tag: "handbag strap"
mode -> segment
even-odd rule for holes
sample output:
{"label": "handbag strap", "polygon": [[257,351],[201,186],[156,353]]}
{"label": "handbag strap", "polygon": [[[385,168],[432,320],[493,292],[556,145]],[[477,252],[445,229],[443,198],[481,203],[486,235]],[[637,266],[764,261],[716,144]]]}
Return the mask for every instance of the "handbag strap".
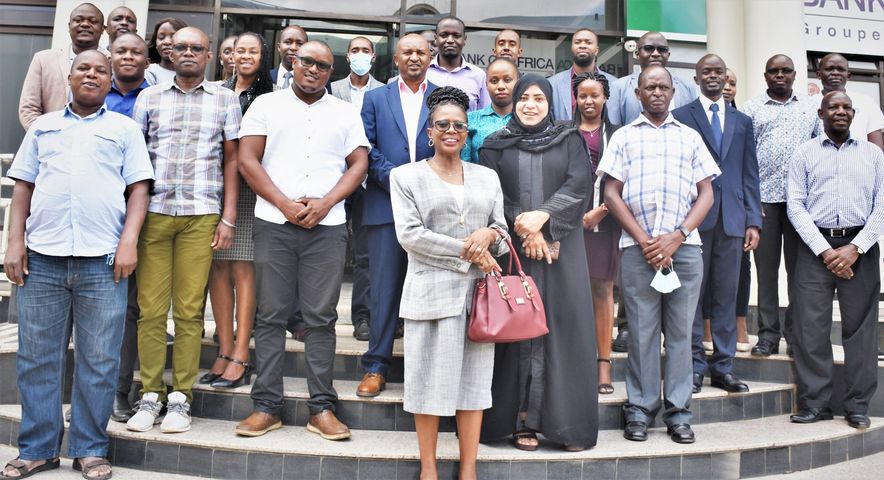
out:
{"label": "handbag strap", "polygon": [[[506,275],[513,275],[513,262],[515,262],[517,273],[520,279],[524,291],[526,295],[531,301],[532,305],[536,311],[540,309],[538,303],[538,297],[531,287],[523,270],[522,266],[510,237],[506,231],[498,227],[492,227],[507,244],[510,250],[508,271]],[[493,276],[498,283],[501,294],[510,304],[512,297],[503,285],[501,277],[502,273],[496,270],[488,274]]]}

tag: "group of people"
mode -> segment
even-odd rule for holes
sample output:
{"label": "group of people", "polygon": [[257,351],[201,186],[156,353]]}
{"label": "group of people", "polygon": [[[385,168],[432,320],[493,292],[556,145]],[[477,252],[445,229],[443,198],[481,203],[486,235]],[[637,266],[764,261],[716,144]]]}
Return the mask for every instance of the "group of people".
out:
{"label": "group of people", "polygon": [[[572,452],[592,448],[598,440],[598,394],[612,394],[611,357],[616,283],[629,325],[618,325],[618,340],[628,348],[624,437],[643,442],[659,411],[673,442],[692,443],[690,399],[706,383],[732,393],[749,389],[732,371],[740,333],[748,251],[756,252],[759,286],[759,341],[752,354],[775,354],[779,343],[776,268],[785,248],[790,298],[784,332],[797,364],[799,424],[832,418],[831,296],[837,289],[841,302],[847,380],[846,419],[855,428],[868,428],[868,403],[876,388],[879,267],[878,239],[884,231],[884,123],[879,107],[845,93],[848,60],[834,53],[820,61],[821,99],[794,92],[795,68],[788,56],[775,54],[764,67],[768,90],[738,111],[734,103],[736,78],[719,56],[709,53],[696,63],[695,88],[666,70],[670,49],[665,36],[651,31],[637,41],[640,72],[618,79],[598,68],[599,38],[588,28],[573,33],[571,68],[548,78],[519,72],[520,35],[511,29],[500,32],[491,48],[496,58],[484,72],[461,55],[468,36],[462,20],[446,16],[433,31],[403,35],[394,46],[397,76],[385,85],[370,75],[376,57],[371,40],[355,36],[348,46],[349,75],[333,83],[332,49],[292,24],[279,33],[277,69],[263,36],[246,31],[219,44],[219,83],[205,79],[213,53],[206,34],[173,17],[159,21],[148,44],[136,34],[137,20],[129,8],[119,7],[108,16],[86,2],[70,15],[71,46],[36,54],[22,90],[20,116],[27,133],[7,176],[15,179],[5,272],[17,288],[19,318],[18,385],[23,406],[18,458],[6,465],[0,478],[20,478],[58,467],[63,427],[61,380],[69,338],[76,345],[68,453],[85,478],[111,478],[106,427],[110,418],[135,431],[189,431],[194,382],[225,389],[252,383],[253,412],[235,427],[236,435],[259,436],[281,427],[286,332],[304,342],[310,418],[306,429],[332,441],[349,438],[352,432],[335,415],[337,395],[332,382],[339,298],[349,237],[354,255],[353,335],[369,342],[357,395],[372,398],[385,389],[395,338],[404,336],[404,410],[414,414],[423,478],[435,478],[439,416],[457,418],[461,478],[475,478],[478,443],[510,439],[518,450],[537,450],[541,437]],[[497,345],[470,341],[466,333],[475,280],[507,263],[514,254],[535,281],[544,304],[549,334],[532,340]],[[197,379],[207,290],[215,314],[218,354],[209,372]],[[171,385],[164,383],[169,305],[174,325]],[[142,389],[133,408],[129,399],[136,359],[140,366]],[[98,44],[103,30],[111,40],[106,50]]]}

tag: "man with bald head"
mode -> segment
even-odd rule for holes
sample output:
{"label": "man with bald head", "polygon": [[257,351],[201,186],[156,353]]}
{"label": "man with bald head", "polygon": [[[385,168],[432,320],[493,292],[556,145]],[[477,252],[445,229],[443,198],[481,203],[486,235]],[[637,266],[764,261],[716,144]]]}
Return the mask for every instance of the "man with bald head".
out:
{"label": "man with bald head", "polygon": [[678,443],[693,443],[695,439],[691,426],[691,332],[699,297],[703,270],[700,236],[697,230],[713,203],[712,180],[721,173],[699,133],[675,119],[669,110],[673,94],[672,77],[664,67],[655,65],[642,70],[634,94],[641,100],[642,112],[638,118],[614,133],[605,150],[597,170],[608,176],[605,186],[605,204],[623,228],[620,244],[622,255],[620,274],[626,313],[630,320],[629,352],[626,382],[628,400],[624,408],[626,424],[624,438],[634,441],[647,441],[649,428],[663,404],[661,397],[661,364],[660,347],[661,331],[665,331],[665,366],[662,371],[665,406],[662,416],[671,439]]}
{"label": "man with bald head", "polygon": [[407,257],[397,239],[393,221],[389,179],[391,170],[397,166],[431,157],[435,150],[427,143],[428,113],[425,103],[426,97],[437,87],[426,79],[431,60],[428,42],[419,34],[407,34],[397,41],[394,58],[399,75],[396,81],[366,93],[362,111],[366,134],[371,145],[367,186],[363,201],[363,226],[366,230],[369,249],[370,302],[371,320],[369,336],[369,347],[362,359],[362,367],[365,373],[356,393],[364,397],[376,397],[385,387],[385,380],[392,356],[396,326],[399,318],[399,305],[406,271]]}
{"label": "man with bald head", "polygon": [[32,60],[21,90],[19,109],[19,119],[22,126],[27,130],[33,121],[44,113],[62,110],[67,104],[70,94],[68,76],[75,56],[84,51],[98,49],[101,36],[104,29],[104,16],[96,6],[90,3],[83,3],[74,8],[70,15],[68,25],[71,44],[64,47],[45,50],[36,53]]}
{"label": "man with bald head", "polygon": [[289,25],[281,31],[277,45],[277,49],[281,60],[278,68],[270,70],[271,80],[281,89],[288,88],[291,84],[293,76],[292,69],[293,62],[301,46],[308,41],[308,36],[305,30],[301,27],[297,25]]}
{"label": "man with bald head", "polygon": [[[609,120],[615,125],[625,125],[636,119],[642,111],[642,105],[634,93],[637,83],[639,73],[652,65],[666,66],[670,56],[670,49],[667,39],[660,32],[647,32],[639,38],[635,55],[640,67],[640,72],[635,72],[611,83],[610,96],[607,102]],[[674,92],[670,109],[671,110],[687,104],[697,98],[696,87],[674,76],[673,81]]]}
{"label": "man with bald head", "polygon": [[830,333],[832,324],[833,294],[838,293],[844,352],[844,388],[843,407],[848,425],[862,430],[870,427],[868,408],[876,389],[880,278],[880,256],[878,242],[884,232],[884,154],[879,147],[852,134],[851,125],[855,117],[851,98],[843,92],[831,91],[824,96],[818,112],[824,127],[823,134],[798,146],[791,159],[788,180],[788,215],[803,242],[798,248],[794,289],[796,321],[793,327],[799,413],[791,416],[793,423],[808,423],[832,419],[834,369]]}
{"label": "man with bald head", "polygon": [[144,89],[136,100],[133,117],[142,130],[156,174],[147,215],[138,245],[139,269],[138,305],[140,309],[137,334],[142,390],[136,413],[127,423],[129,430],[143,432],[152,429],[167,399],[163,375],[166,362],[166,325],[170,303],[175,329],[173,353],[172,392],[168,395],[167,412],[160,429],[164,433],[184,432],[190,428],[190,407],[193,386],[199,367],[205,293],[213,251],[230,248],[234,235],[239,179],[237,171],[237,149],[241,112],[238,97],[233,92],[205,79],[205,70],[212,57],[207,36],[197,28],[185,27],[174,33],[171,58],[175,69],[174,79]]}
{"label": "man with bald head", "polygon": [[568,121],[572,119],[576,101],[571,84],[573,77],[580,73],[588,72],[603,76],[607,79],[609,86],[616,82],[616,77],[599,69],[596,61],[600,49],[597,35],[591,29],[583,28],[578,30],[572,35],[571,50],[573,61],[570,69],[558,73],[549,78],[554,93],[552,103],[554,118],[559,121]]}
{"label": "man with bald head", "polygon": [[[787,215],[786,198],[786,182],[790,159],[798,146],[814,137],[818,130],[818,102],[793,90],[796,73],[792,59],[782,54],[776,54],[766,62],[764,76],[768,88],[765,93],[748,101],[743,111],[752,119],[759,170],[759,182],[763,216],[762,229],[763,234],[754,253],[758,286],[758,341],[752,350],[752,355],[763,356],[779,353],[780,337],[791,343],[791,331],[794,317],[791,287],[794,281],[794,268],[800,240]],[[779,271],[781,255],[785,260],[789,301],[782,327],[779,318]]]}
{"label": "man with bald head", "polygon": [[[866,139],[880,148],[884,148],[884,138],[882,138],[882,130],[884,130],[884,115],[878,103],[867,96],[857,92],[849,92],[855,114],[851,126],[851,133],[855,138]],[[821,101],[824,95],[833,91],[847,92],[846,85],[851,76],[848,61],[843,55],[836,53],[829,53],[820,60],[817,77],[822,83],[822,92],[812,97]]]}
{"label": "man with bald head", "polygon": [[3,478],[15,478],[58,467],[59,449],[64,430],[61,410],[65,359],[71,328],[76,346],[71,396],[72,412],[67,454],[89,478],[112,472],[106,458],[109,444],[106,429],[114,398],[121,341],[126,312],[127,279],[137,264],[136,246],[147,208],[148,188],[154,174],[141,132],[130,118],[108,110],[103,103],[111,85],[111,67],[105,54],[88,49],[75,56],[69,75],[72,99],[63,109],[37,117],[26,135],[7,175],[15,180],[9,228],[9,245],[4,262],[5,274],[17,287],[20,347],[17,353],[18,385],[22,407],[22,421],[18,439],[19,457],[3,467]]}
{"label": "man with bald head", "polygon": [[671,112],[675,118],[699,133],[723,174],[713,181],[713,205],[698,229],[703,246],[702,251],[704,273],[700,291],[702,299],[707,295],[711,303],[709,316],[714,349],[711,359],[707,359],[702,343],[703,326],[702,301],[693,324],[692,346],[693,354],[693,392],[698,393],[702,388],[704,376],[710,376],[712,386],[731,392],[748,392],[748,386],[733,373],[733,362],[737,342],[735,318],[739,273],[743,252],[754,250],[758,243],[762,221],[755,144],[751,119],[724,101],[723,91],[727,81],[727,68],[724,61],[716,54],[707,54],[697,62],[694,77],[701,93],[698,99]]}
{"label": "man with bald head", "polygon": [[285,356],[285,329],[295,303],[299,303],[305,326],[304,336],[307,386],[310,397],[306,402],[310,415],[307,430],[331,441],[350,438],[350,430],[335,415],[337,394],[333,386],[333,368],[335,355],[337,307],[345,262],[347,238],[345,200],[364,180],[368,162],[368,144],[358,111],[353,105],[326,92],[325,87],[332,73],[333,53],[326,43],[310,40],[301,46],[293,68],[293,87],[262,95],[249,108],[241,128],[240,160],[243,177],[258,196],[255,208],[254,242],[258,309],[255,328],[256,362],[261,366],[251,392],[254,412],[235,427],[236,434],[255,437],[281,427],[284,403],[283,376]]}
{"label": "man with bald head", "polygon": [[137,18],[134,12],[129,8],[125,6],[120,6],[113,9],[107,17],[107,22],[105,29],[109,39],[109,45],[113,44],[117,37],[125,33],[137,33]]}

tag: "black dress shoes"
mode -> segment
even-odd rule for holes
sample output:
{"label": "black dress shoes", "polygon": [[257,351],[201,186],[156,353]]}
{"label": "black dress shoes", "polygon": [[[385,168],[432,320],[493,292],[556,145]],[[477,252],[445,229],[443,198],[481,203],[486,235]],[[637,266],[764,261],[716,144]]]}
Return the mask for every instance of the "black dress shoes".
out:
{"label": "black dress shoes", "polygon": [[692,389],[692,393],[696,394],[697,393],[701,392],[702,389],[703,379],[704,378],[703,374],[697,373],[693,373],[692,380],[693,384]]}
{"label": "black dress shoes", "polygon": [[751,354],[755,356],[761,356],[766,357],[775,354],[779,354],[779,345],[775,343],[765,339],[759,339],[755,347],[752,348]]}
{"label": "black dress shoes", "polygon": [[807,408],[801,410],[796,414],[790,416],[790,420],[795,423],[807,424],[811,423],[815,423],[822,420],[833,420],[833,414],[829,408]]}
{"label": "black dress shoes", "polygon": [[624,438],[633,441],[646,441],[648,437],[647,424],[643,422],[635,421],[631,421],[626,424],[624,432]]}
{"label": "black dress shoes", "polygon": [[354,323],[354,328],[353,335],[356,340],[361,341],[369,341],[370,332],[369,323],[363,320],[356,320]]}
{"label": "black dress shoes", "polygon": [[736,377],[733,373],[728,373],[722,376],[711,376],[711,387],[719,388],[732,393],[745,393],[750,391],[747,385]]}
{"label": "black dress shoes", "polygon": [[628,351],[629,331],[624,328],[618,330],[618,334],[616,338],[612,341],[612,351],[623,353]]}
{"label": "black dress shoes", "polygon": [[677,443],[684,444],[695,443],[695,435],[689,424],[675,424],[677,425],[672,425],[667,428],[667,432],[670,436],[671,440]]}
{"label": "black dress shoes", "polygon": [[112,413],[110,418],[114,421],[124,423],[128,421],[133,415],[132,408],[128,398],[128,394],[117,392],[115,394]]}
{"label": "black dress shoes", "polygon": [[868,416],[863,414],[857,413],[852,413],[848,412],[845,416],[848,425],[854,428],[863,430],[870,427],[870,420]]}

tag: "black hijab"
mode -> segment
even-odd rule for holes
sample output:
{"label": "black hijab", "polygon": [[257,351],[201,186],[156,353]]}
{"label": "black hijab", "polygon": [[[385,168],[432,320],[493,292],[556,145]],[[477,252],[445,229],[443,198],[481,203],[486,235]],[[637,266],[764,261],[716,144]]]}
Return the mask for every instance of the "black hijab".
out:
{"label": "black hijab", "polygon": [[[531,152],[541,152],[559,143],[566,138],[569,133],[576,130],[573,126],[562,124],[554,124],[552,117],[552,110],[551,106],[553,97],[552,87],[548,80],[536,74],[526,74],[519,79],[514,88],[513,97],[513,115],[506,125],[502,129],[487,137],[481,148],[500,150],[513,146]],[[517,114],[516,105],[526,90],[534,85],[538,86],[545,96],[550,107],[545,118],[533,126],[528,126],[522,123]]]}

